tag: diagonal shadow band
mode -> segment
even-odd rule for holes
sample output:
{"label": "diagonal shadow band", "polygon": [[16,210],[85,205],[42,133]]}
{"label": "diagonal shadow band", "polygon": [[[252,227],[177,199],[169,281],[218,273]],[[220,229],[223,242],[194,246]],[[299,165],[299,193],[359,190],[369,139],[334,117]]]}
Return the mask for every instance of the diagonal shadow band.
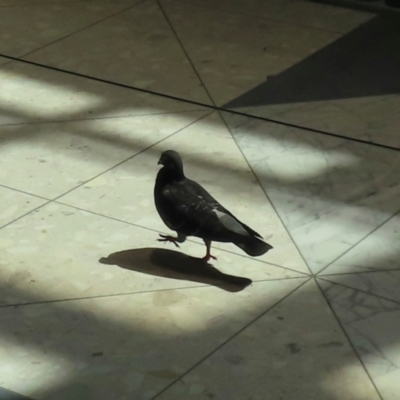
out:
{"label": "diagonal shadow band", "polygon": [[240,292],[252,283],[251,279],[225,274],[221,272],[211,265],[198,258],[192,257],[176,251],[157,248],[141,248],[125,250],[113,253],[106,257],[99,260],[101,264],[116,265],[125,269],[138,272],[172,279],[185,280],[212,285],[228,292]]}
{"label": "diagonal shadow band", "polygon": [[284,71],[274,76],[269,76],[268,80],[227,103],[222,107],[235,109],[239,108],[269,106],[273,105],[349,99],[356,98],[391,95],[400,93],[400,75],[399,71],[400,55],[398,49],[400,45],[400,19],[398,15],[392,16],[385,15],[374,18],[320,50]]}
{"label": "diagonal shadow band", "polygon": [[33,400],[29,398],[1,387],[0,388],[0,400]]}

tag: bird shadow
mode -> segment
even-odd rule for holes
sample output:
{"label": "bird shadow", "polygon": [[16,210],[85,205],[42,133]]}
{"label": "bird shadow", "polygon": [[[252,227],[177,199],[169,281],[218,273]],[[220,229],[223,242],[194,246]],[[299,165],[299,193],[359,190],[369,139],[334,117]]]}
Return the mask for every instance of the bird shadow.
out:
{"label": "bird shadow", "polygon": [[104,257],[99,260],[100,264],[115,265],[128,270],[166,278],[184,280],[208,284],[229,292],[238,292],[243,290],[252,283],[251,279],[225,274],[201,259],[186,255],[177,251],[157,248],[140,248],[120,251],[111,254],[107,257]]}

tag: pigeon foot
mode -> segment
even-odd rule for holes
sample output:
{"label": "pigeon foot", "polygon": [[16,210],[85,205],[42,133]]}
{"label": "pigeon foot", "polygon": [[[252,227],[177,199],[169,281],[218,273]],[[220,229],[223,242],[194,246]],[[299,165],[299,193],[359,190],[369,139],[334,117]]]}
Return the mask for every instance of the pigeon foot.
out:
{"label": "pigeon foot", "polygon": [[214,256],[210,254],[207,254],[206,256],[201,259],[206,262],[207,262],[211,259],[217,260],[217,257]]}
{"label": "pigeon foot", "polygon": [[160,238],[156,240],[160,242],[170,242],[174,243],[175,246],[179,248],[180,247],[178,243],[178,238],[176,237],[171,237],[173,236],[159,234]]}

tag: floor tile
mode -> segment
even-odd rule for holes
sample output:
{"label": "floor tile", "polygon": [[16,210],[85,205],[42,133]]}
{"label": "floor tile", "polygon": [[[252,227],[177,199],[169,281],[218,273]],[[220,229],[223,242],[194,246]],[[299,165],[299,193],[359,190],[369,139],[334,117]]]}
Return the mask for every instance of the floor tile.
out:
{"label": "floor tile", "polygon": [[326,282],[320,281],[328,299],[340,320],[384,400],[397,400],[400,395],[399,379],[400,375],[400,354],[398,340],[398,333],[400,329],[400,304],[389,301],[354,290]]}
{"label": "floor tile", "polygon": [[[52,4],[73,3],[80,3],[85,2],[90,3],[99,3],[95,0],[0,0],[0,7],[15,6],[38,5],[49,4],[54,5]],[[132,2],[130,3],[134,4],[138,3],[138,0],[99,0],[103,3],[110,2],[117,3],[123,3],[123,2],[127,3]]]}
{"label": "floor tile", "polygon": [[400,106],[400,55],[397,50],[400,46],[400,28],[399,19],[386,15],[382,15],[371,20],[285,70],[268,78],[258,86],[229,102],[225,107],[254,115],[362,140],[400,148],[400,139],[397,133],[400,127],[397,112]]}
{"label": "floor tile", "polygon": [[394,270],[390,271],[384,271],[363,273],[345,274],[325,275],[320,278],[330,282],[340,284],[355,289],[366,292],[370,294],[380,296],[387,299],[399,302],[400,304],[400,294],[398,289],[400,282],[400,270]]}
{"label": "floor tile", "polygon": [[9,59],[0,56],[0,66],[9,62]]}
{"label": "floor tile", "polygon": [[29,55],[27,59],[75,72],[166,94],[209,104],[209,99],[191,65],[164,16],[156,1],[148,0],[128,10],[43,49]]}
{"label": "floor tile", "polygon": [[1,388],[0,386],[0,400],[30,400],[30,399],[26,397],[10,391],[4,388]]}
{"label": "floor tile", "polygon": [[[393,14],[400,11],[398,5],[399,4],[394,1],[380,0],[371,2],[367,1],[361,2],[358,0],[333,0],[330,4],[341,7],[350,7],[356,9],[362,9],[367,11],[376,12],[389,12]],[[321,2],[326,4],[328,3],[323,0]]]}
{"label": "floor tile", "polygon": [[[69,400],[73,399],[104,400],[150,399],[159,391],[257,317],[304,281],[304,279],[256,283],[248,290],[234,294],[207,287],[194,289],[173,290],[151,293],[32,305],[28,306],[0,308],[0,316],[2,328],[2,362],[0,366],[1,384],[15,391],[38,400]],[[28,291],[23,292],[31,300],[44,300],[44,295],[34,296]]]}
{"label": "floor tile", "polygon": [[140,115],[199,110],[200,108],[184,102],[172,100],[84,78],[20,62],[13,62],[0,68],[0,85],[2,89],[2,95],[0,101],[0,125],[11,124],[20,124],[41,121],[47,122],[111,117]]}
{"label": "floor tile", "polygon": [[400,237],[400,214],[396,214],[387,222],[380,227],[351,249],[321,273],[326,274],[334,274],[348,272],[359,272],[375,270],[383,270],[400,269],[399,249]]}
{"label": "floor tile", "polygon": [[[162,151],[172,149],[180,152],[184,160],[187,176],[198,181],[228,209],[244,222],[260,233],[274,248],[259,259],[303,272],[308,272],[308,269],[271,205],[265,196],[228,130],[218,115],[214,113],[187,128],[165,141],[76,190],[61,198],[61,202],[161,231],[168,231],[155,210],[153,196],[155,178],[159,168],[157,162]],[[225,249],[243,254],[241,250],[230,244],[213,243],[213,247]],[[181,247],[185,249],[186,243]]]}
{"label": "floor tile", "polygon": [[17,7],[1,7],[2,19],[0,25],[0,36],[2,39],[0,45],[0,52],[15,57],[19,57],[38,49],[60,39],[106,18],[132,5],[132,1],[111,3],[102,1],[94,3],[88,2],[61,4],[45,2]]}
{"label": "floor tile", "polygon": [[198,244],[189,243],[182,249],[183,253],[167,248],[157,242],[157,233],[62,205],[53,203],[0,230],[0,246],[2,250],[0,261],[3,286],[0,297],[0,304],[18,304],[25,300],[14,295],[27,291],[38,297],[45,293],[47,301],[54,300],[118,294],[211,284],[227,291],[235,292],[244,289],[253,280],[268,280],[304,276],[292,271],[233,254],[216,251],[219,261],[215,266],[218,270],[194,258],[203,256],[204,248]]}
{"label": "floor tile", "polygon": [[316,285],[312,280],[273,308],[181,379],[157,399],[161,400],[202,399],[221,399],[228,398],[234,400],[250,399],[255,400],[297,399],[324,400],[332,399],[353,400],[380,399],[359,362]]}
{"label": "floor tile", "polygon": [[[398,211],[400,191],[400,159],[398,152],[336,138],[262,121],[226,114],[224,116],[235,138],[286,226],[313,272],[316,273],[347,251]],[[384,250],[374,248],[379,257],[386,257]]]}
{"label": "floor tile", "polygon": [[0,228],[37,207],[47,202],[43,199],[32,196],[13,190],[0,186],[1,209],[0,210]]}
{"label": "floor tile", "polygon": [[195,4],[201,6],[205,6],[233,12],[240,13],[259,18],[261,17],[269,20],[284,22],[290,24],[325,30],[340,33],[346,33],[370,19],[375,14],[353,10],[349,8],[337,7],[310,1],[276,0],[249,0],[245,1],[227,0],[184,0],[185,3]]}
{"label": "floor tile", "polygon": [[190,58],[214,101],[219,105],[226,103],[251,88],[265,81],[267,75],[280,73],[340,37],[338,34],[290,25],[275,22],[182,3],[163,0],[161,4],[183,44]]}
{"label": "floor tile", "polygon": [[[16,125],[3,126],[1,134],[3,145],[0,151],[0,183],[8,186],[51,199],[60,195],[139,152],[149,146],[183,128],[204,115],[204,111],[200,112],[100,119],[65,122]],[[14,169],[17,163],[19,169]]]}

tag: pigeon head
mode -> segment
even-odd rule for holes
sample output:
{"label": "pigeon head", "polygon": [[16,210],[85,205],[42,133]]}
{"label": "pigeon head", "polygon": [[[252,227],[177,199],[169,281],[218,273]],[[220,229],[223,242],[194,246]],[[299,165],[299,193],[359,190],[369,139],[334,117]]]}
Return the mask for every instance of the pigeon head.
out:
{"label": "pigeon head", "polygon": [[162,153],[160,158],[158,162],[159,165],[163,165],[165,169],[174,174],[174,175],[178,175],[183,177],[183,165],[181,157],[176,151],[171,150],[167,150]]}

